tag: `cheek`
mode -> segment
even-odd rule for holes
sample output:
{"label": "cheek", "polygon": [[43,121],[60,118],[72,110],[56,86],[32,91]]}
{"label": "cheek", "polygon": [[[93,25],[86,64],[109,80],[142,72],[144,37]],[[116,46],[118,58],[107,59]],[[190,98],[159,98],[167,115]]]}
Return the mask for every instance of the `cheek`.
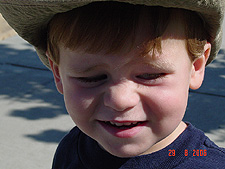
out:
{"label": "cheek", "polygon": [[149,107],[145,107],[145,111],[147,115],[150,122],[150,127],[153,133],[159,137],[162,138],[166,136],[174,130],[179,124],[182,120],[184,116],[187,104],[187,92],[182,92],[182,93],[170,91],[166,90],[166,91],[155,92],[155,96],[151,95],[153,99],[149,99],[148,102],[144,103]]}
{"label": "cheek", "polygon": [[188,97],[188,87],[185,87],[181,85],[168,85],[163,88],[157,89],[154,90],[149,93],[147,101],[145,105],[149,106],[150,110],[151,118],[156,122],[170,120],[181,120],[183,117],[186,109]]}
{"label": "cheek", "polygon": [[96,93],[94,93],[90,91],[87,89],[82,89],[78,87],[75,85],[70,85],[64,88],[64,99],[66,108],[71,117],[76,124],[80,122],[84,122],[90,120],[90,119],[95,111],[96,103],[96,97],[97,99]]}
{"label": "cheek", "polygon": [[[189,88],[190,77],[189,73],[187,73],[188,68],[185,68],[183,71],[181,68],[180,72],[173,76],[174,77],[170,79],[164,89],[158,91],[157,95],[159,99],[159,102],[163,103],[162,104],[162,109],[164,109],[164,114],[162,115],[168,116],[166,115],[176,118],[174,119],[178,118],[183,117],[184,113],[185,113],[188,100]],[[162,97],[159,96],[161,95]]]}

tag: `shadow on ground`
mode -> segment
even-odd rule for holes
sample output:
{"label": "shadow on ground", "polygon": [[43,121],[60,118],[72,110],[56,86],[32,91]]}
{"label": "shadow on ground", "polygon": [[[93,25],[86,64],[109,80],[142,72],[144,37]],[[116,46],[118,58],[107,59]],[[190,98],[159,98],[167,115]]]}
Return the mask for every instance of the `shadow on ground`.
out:
{"label": "shadow on ground", "polygon": [[35,135],[31,134],[33,135],[26,135],[26,137],[30,138],[37,141],[49,143],[59,143],[62,138],[67,134],[67,132],[53,129],[49,130],[47,130]]}
{"label": "shadow on ground", "polygon": [[[39,120],[56,118],[67,113],[64,106],[63,97],[57,91],[53,79],[52,73],[48,69],[43,66],[35,52],[31,46],[24,42],[23,46],[18,49],[13,48],[15,47],[10,47],[10,45],[0,44],[0,102],[4,103],[6,99],[7,101],[4,110],[8,111],[8,115],[14,117],[21,118],[25,120],[35,121]],[[43,131],[43,132],[36,135],[28,135],[25,136],[38,141],[47,142],[58,143],[59,141],[66,133],[65,131],[56,130],[52,129],[52,130]]]}

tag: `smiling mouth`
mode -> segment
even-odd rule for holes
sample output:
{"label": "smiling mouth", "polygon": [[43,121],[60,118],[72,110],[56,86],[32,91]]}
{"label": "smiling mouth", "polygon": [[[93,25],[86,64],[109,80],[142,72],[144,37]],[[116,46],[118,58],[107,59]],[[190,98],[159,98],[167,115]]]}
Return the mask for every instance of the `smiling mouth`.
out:
{"label": "smiling mouth", "polygon": [[129,129],[137,126],[144,123],[145,122],[127,122],[121,123],[108,121],[104,121],[105,124],[115,128],[122,129]]}
{"label": "smiling mouth", "polygon": [[147,121],[99,121],[99,122],[105,131],[106,131],[112,135],[119,138],[130,138],[134,137],[143,129],[147,126]]}

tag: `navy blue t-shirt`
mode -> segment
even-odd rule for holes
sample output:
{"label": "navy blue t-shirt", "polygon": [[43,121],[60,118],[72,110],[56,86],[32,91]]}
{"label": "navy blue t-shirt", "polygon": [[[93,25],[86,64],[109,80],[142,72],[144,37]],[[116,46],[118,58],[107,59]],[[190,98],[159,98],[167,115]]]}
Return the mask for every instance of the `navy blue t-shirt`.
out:
{"label": "navy blue t-shirt", "polygon": [[148,155],[143,155],[135,157],[129,158],[121,158],[114,156],[107,152],[101,149],[96,141],[86,135],[82,132],[76,127],[73,128],[68,135],[66,135],[59,145],[55,154],[53,165],[52,169],[166,169],[173,169],[171,168],[180,169],[201,169],[205,168],[210,169],[225,169],[225,149],[219,147],[212,142],[209,138],[205,136],[203,132],[192,125],[188,123],[188,126],[182,134],[172,143],[163,149]]}

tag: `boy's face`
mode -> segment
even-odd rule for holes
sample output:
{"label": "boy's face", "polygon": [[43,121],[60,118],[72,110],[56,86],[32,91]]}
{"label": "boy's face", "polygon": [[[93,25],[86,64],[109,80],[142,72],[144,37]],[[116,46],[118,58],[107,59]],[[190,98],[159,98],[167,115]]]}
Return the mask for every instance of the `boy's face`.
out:
{"label": "boy's face", "polygon": [[[129,52],[110,55],[105,55],[101,53],[93,54],[82,53],[67,49],[60,45],[60,62],[59,66],[53,63],[52,66],[56,83],[58,89],[64,96],[66,107],[71,117],[77,126],[85,133],[94,139],[107,151],[115,156],[124,157],[129,157],[144,154],[151,152],[151,148],[158,142],[169,136],[177,127],[181,122],[185,112],[188,98],[188,91],[190,86],[197,82],[194,78],[195,71],[194,66],[190,60],[186,48],[186,44],[183,38],[183,28],[181,22],[176,24],[170,24],[162,38],[162,53],[157,55],[153,58],[150,53],[144,57],[140,55],[140,47],[135,48]],[[145,40],[145,30],[141,29],[137,35],[136,44],[139,44]],[[177,33],[173,33],[175,29]]]}

